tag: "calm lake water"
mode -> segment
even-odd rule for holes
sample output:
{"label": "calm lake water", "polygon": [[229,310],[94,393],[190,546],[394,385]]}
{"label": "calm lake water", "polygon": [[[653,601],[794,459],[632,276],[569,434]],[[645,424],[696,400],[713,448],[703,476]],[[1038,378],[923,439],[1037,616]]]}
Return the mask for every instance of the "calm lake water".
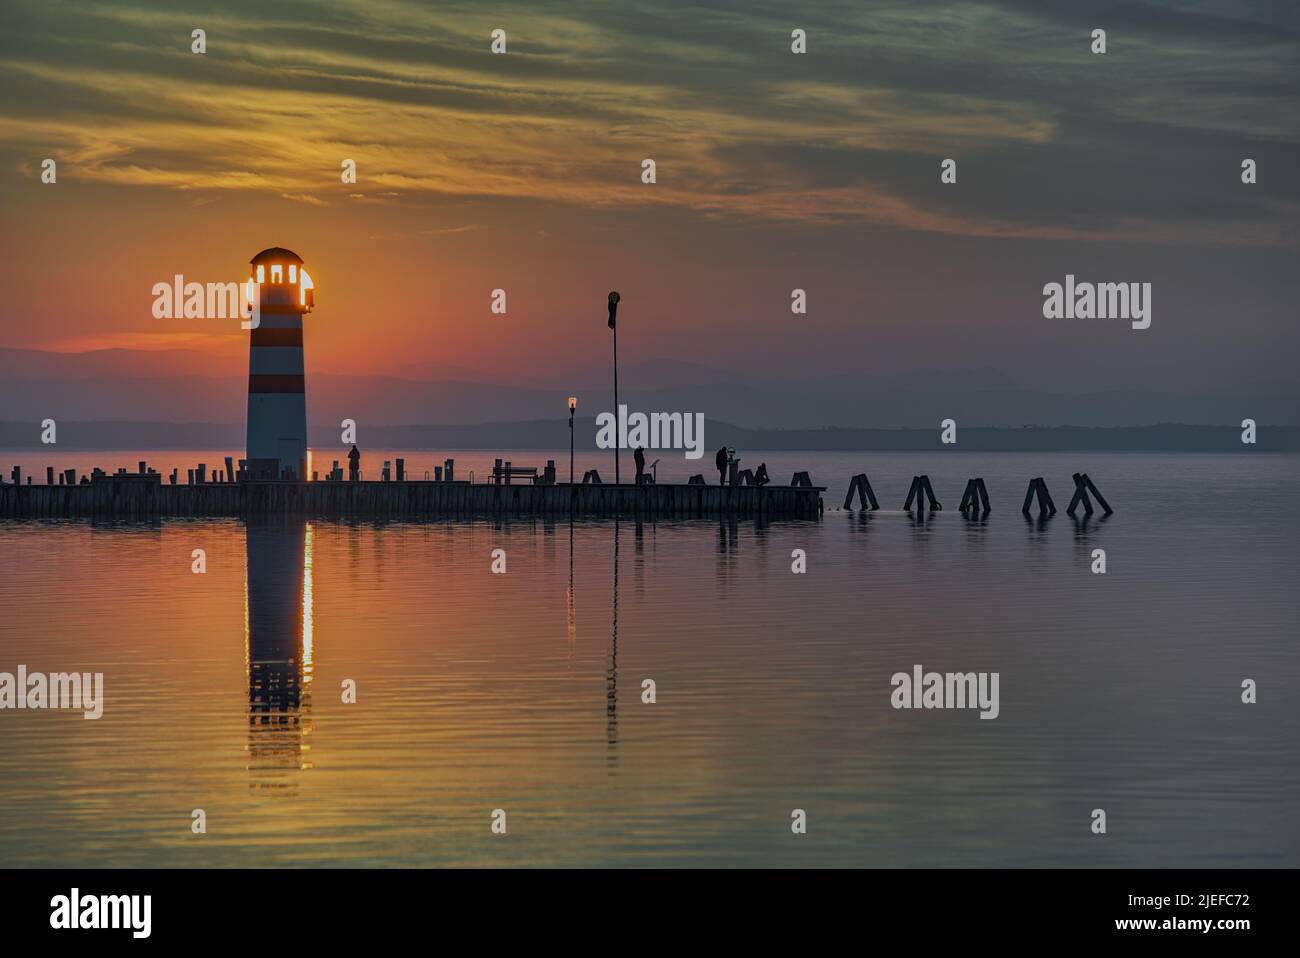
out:
{"label": "calm lake water", "polygon": [[[1297,703],[1300,540],[1297,455],[1242,455],[760,454],[778,483],[800,468],[830,488],[821,522],[446,523],[166,521],[151,525],[0,521],[0,671],[101,671],[105,677],[104,717],[86,722],[80,712],[0,711],[0,863],[12,866],[588,865],[943,866],[1300,866],[1300,713]],[[1000,717],[988,722],[972,710],[893,710],[890,677],[919,663],[927,670],[1000,672]],[[188,466],[218,453],[129,453],[9,458],[27,465]],[[1117,513],[1083,524],[1064,515],[1072,471],[1089,471]],[[921,522],[897,510],[913,474],[928,472],[946,509]],[[849,475],[866,470],[885,510],[866,516],[838,511]],[[1062,512],[1043,524],[1018,512],[1028,478],[1045,476]],[[967,476],[986,478],[994,512],[969,522],[955,510]],[[408,457],[414,473],[457,454],[459,470],[486,468],[491,455],[430,453]],[[660,480],[711,470],[675,455],[660,462]],[[1108,835],[1090,833],[1092,809],[1106,809]],[[807,811],[807,835],[790,833],[793,808]],[[1241,703],[1242,680],[1258,682],[1258,704]],[[491,812],[506,810],[508,834],[491,834]],[[507,573],[491,574],[492,549],[506,550]],[[807,574],[791,574],[793,549],[806,550]],[[1106,550],[1107,574],[1091,574],[1093,549]],[[207,834],[190,832],[194,808],[206,811]],[[207,573],[191,573],[193,549],[206,550]],[[515,453],[515,463],[541,466],[549,454]],[[578,467],[609,469],[608,457],[581,456]],[[344,680],[356,681],[356,704],[340,701]],[[655,680],[657,702],[641,703],[644,679]]]}

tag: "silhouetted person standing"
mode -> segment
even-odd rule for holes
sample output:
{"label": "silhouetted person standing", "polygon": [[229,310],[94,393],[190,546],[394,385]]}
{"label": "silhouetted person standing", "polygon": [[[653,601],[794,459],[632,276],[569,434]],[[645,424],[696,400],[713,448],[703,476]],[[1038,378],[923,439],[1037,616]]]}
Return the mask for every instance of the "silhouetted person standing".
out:
{"label": "silhouetted person standing", "polygon": [[634,452],[634,460],[636,468],[636,473],[635,482],[638,486],[644,483],[644,475],[645,457],[643,447],[638,446]]}
{"label": "silhouetted person standing", "polygon": [[348,455],[349,465],[349,481],[355,482],[359,481],[360,477],[359,461],[361,456],[356,445],[354,443]]}
{"label": "silhouetted person standing", "polygon": [[720,475],[720,485],[726,485],[726,473],[729,459],[727,447],[723,446],[717,452],[715,458],[715,463]]}

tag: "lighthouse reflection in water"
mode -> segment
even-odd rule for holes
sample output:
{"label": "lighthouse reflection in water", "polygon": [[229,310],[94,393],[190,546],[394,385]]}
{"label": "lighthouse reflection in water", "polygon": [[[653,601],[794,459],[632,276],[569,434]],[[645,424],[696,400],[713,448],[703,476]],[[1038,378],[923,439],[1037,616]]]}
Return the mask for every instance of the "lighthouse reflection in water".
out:
{"label": "lighthouse reflection in water", "polygon": [[295,790],[301,770],[309,768],[310,694],[312,675],[312,524],[288,520],[270,523],[249,523],[246,535],[247,551],[245,641],[248,681],[248,765],[253,789]]}

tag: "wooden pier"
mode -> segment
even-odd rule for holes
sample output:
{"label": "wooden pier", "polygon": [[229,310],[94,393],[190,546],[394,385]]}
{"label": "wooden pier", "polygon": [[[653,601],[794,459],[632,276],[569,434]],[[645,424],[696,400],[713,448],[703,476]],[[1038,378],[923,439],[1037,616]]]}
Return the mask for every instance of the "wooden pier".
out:
{"label": "wooden pier", "polygon": [[393,519],[555,516],[664,518],[817,519],[821,513],[824,487],[767,485],[710,486],[677,484],[623,485],[605,484],[473,484],[465,482],[407,481],[308,482],[282,481],[203,482],[194,484],[164,484],[156,473],[149,476],[103,477],[77,485],[0,485],[0,518],[84,518],[138,520],[168,517],[265,517],[287,515],[329,518],[378,517]]}

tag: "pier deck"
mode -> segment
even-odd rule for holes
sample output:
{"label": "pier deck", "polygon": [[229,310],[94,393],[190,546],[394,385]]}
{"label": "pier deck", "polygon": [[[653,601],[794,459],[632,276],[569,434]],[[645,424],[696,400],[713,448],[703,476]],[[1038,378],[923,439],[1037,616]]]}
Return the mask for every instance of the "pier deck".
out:
{"label": "pier deck", "polygon": [[291,481],[257,481],[171,485],[159,482],[102,480],[78,485],[0,485],[0,518],[84,518],[149,519],[157,517],[269,517],[287,515],[320,517],[451,518],[549,516],[673,518],[709,518],[714,517],[815,519],[821,514],[823,486],[747,486],[568,484],[540,485],[418,481],[301,482]]}

